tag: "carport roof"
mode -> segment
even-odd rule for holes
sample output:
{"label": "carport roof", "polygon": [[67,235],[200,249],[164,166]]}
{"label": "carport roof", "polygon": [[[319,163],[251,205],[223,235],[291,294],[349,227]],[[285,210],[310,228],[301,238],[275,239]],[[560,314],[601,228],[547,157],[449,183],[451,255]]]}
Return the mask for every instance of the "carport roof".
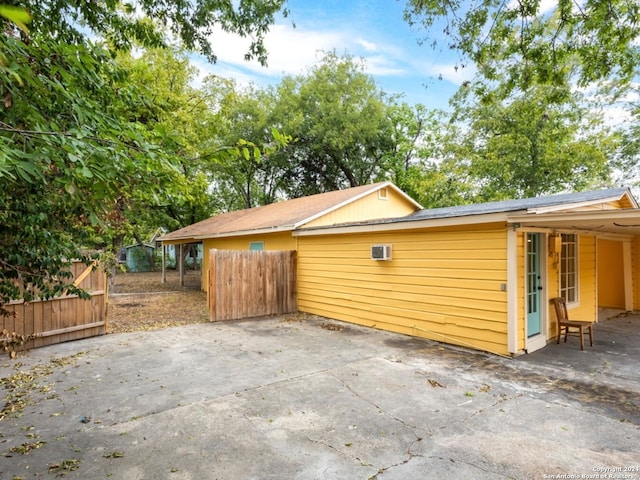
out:
{"label": "carport roof", "polygon": [[543,211],[566,210],[588,207],[592,205],[617,201],[625,199],[629,208],[638,208],[637,203],[627,188],[618,188],[575,193],[562,194],[524,199],[509,200],[442,208],[421,210],[405,218],[409,220],[416,220],[432,218],[456,217],[504,212],[525,211],[529,213],[543,213]]}
{"label": "carport roof", "polygon": [[[315,235],[323,233],[356,232],[405,229],[499,222],[504,222],[517,227],[533,227],[572,230],[583,230],[621,234],[640,235],[640,209],[636,200],[628,188],[617,188],[522,199],[501,201],[459,206],[421,210],[402,218],[389,219],[329,227],[320,227],[297,230],[296,235]],[[615,201],[619,206],[612,205]]]}

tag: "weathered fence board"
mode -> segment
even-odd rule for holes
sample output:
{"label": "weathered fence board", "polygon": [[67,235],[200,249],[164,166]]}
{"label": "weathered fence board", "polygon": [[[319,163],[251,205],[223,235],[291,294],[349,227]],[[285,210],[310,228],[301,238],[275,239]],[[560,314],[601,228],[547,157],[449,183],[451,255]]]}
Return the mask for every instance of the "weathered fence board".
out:
{"label": "weathered fence board", "polygon": [[230,320],[291,313],[297,311],[296,272],[296,251],[244,251],[211,249],[209,253],[208,292],[208,307],[211,321]]}
{"label": "weathered fence board", "polygon": [[102,268],[94,268],[79,262],[73,262],[72,271],[75,279],[74,284],[81,287],[90,294],[91,298],[84,300],[74,295],[69,295],[57,297],[50,300],[38,300],[27,303],[23,301],[13,301],[3,307],[16,315],[0,316],[0,331],[5,329],[10,333],[36,337],[23,345],[26,349],[59,343],[72,340],[106,334],[107,325],[106,320],[106,277]]}

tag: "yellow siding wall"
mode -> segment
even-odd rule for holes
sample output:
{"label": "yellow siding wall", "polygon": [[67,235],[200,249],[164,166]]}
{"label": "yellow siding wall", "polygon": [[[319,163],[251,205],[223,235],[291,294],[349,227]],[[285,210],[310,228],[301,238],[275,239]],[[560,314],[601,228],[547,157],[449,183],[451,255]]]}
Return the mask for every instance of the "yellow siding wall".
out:
{"label": "yellow siding wall", "polygon": [[270,234],[247,235],[235,237],[207,239],[203,241],[202,285],[202,289],[208,291],[208,280],[207,278],[209,266],[209,250],[213,248],[220,250],[249,250],[250,242],[264,242],[264,250],[297,250],[297,240],[292,235],[290,231]]}
{"label": "yellow siding wall", "polygon": [[370,220],[397,217],[402,217],[414,212],[418,209],[403,197],[390,188],[386,188],[387,198],[385,199],[380,198],[379,192],[374,192],[368,195],[323,216],[304,225],[305,228],[315,226],[323,226],[354,222],[358,222]]}
{"label": "yellow siding wall", "polygon": [[634,236],[632,243],[631,251],[632,261],[632,273],[633,295],[633,306],[634,310],[640,310],[640,236]]}
{"label": "yellow siding wall", "polygon": [[597,243],[598,255],[598,307],[616,308],[625,309],[624,271],[623,254],[623,243],[619,241],[604,239],[598,239]]}
{"label": "yellow siding wall", "polygon": [[579,235],[579,305],[573,308],[568,307],[569,318],[591,320],[597,320],[597,290],[596,267],[596,236]]}
{"label": "yellow siding wall", "polygon": [[517,260],[517,276],[516,274],[518,291],[517,300],[517,317],[518,321],[517,328],[517,337],[518,341],[517,346],[518,351],[523,351],[526,347],[525,341],[526,335],[525,309],[526,303],[526,288],[525,255],[525,243],[526,232],[517,232],[517,246],[516,250]]}
{"label": "yellow siding wall", "polygon": [[[589,235],[578,235],[578,248],[579,262],[578,266],[579,280],[579,301],[577,305],[568,304],[568,314],[570,319],[583,320],[590,320],[592,321],[597,319],[597,290],[596,267],[596,237]],[[555,265],[554,260],[550,259],[548,271],[548,295],[549,299],[560,295],[559,268]],[[555,338],[557,331],[556,316],[553,307],[549,306],[548,338]]]}
{"label": "yellow siding wall", "polygon": [[[557,325],[554,307],[550,304],[550,299],[560,296],[559,258],[559,254],[553,254],[549,253],[547,256],[547,294],[549,302],[546,304],[548,311],[547,320],[547,340],[557,337]],[[547,246],[549,241],[549,235],[546,236]]]}
{"label": "yellow siding wall", "polygon": [[[298,304],[301,311],[391,331],[423,337],[500,354],[507,354],[507,293],[500,288],[507,280],[507,237],[504,225],[495,224],[475,231],[460,228],[442,229],[432,231],[337,235],[299,237],[298,253]],[[392,244],[392,261],[375,261],[370,259],[371,244]]]}

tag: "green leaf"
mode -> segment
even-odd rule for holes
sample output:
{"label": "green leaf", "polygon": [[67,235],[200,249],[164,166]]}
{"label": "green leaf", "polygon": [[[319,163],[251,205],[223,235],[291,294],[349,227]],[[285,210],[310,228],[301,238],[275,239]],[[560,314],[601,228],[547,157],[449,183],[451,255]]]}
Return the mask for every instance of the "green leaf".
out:
{"label": "green leaf", "polygon": [[82,175],[86,178],[93,178],[94,176],[93,172],[86,166],[83,166],[81,170]]}
{"label": "green leaf", "polygon": [[28,33],[28,27],[25,25],[31,21],[31,16],[27,10],[23,8],[9,5],[0,5],[0,15],[12,22],[16,25],[26,33]]}

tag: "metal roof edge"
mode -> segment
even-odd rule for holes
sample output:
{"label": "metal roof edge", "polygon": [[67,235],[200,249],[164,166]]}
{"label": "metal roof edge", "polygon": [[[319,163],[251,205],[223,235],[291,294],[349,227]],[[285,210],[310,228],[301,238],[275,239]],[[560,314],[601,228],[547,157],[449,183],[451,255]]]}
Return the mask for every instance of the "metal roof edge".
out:
{"label": "metal roof edge", "polygon": [[292,234],[296,237],[300,236],[329,235],[345,233],[361,233],[402,230],[407,230],[444,227],[482,224],[487,223],[492,223],[507,222],[508,218],[507,212],[498,212],[496,213],[478,214],[453,217],[445,217],[421,219],[414,219],[405,217],[390,219],[383,221],[375,221],[357,224],[347,224],[328,226],[310,227],[312,228],[294,230]]}
{"label": "metal roof edge", "polygon": [[612,220],[618,219],[635,218],[640,217],[640,209],[634,208],[629,208],[625,209],[592,210],[572,212],[550,212],[534,215],[527,213],[520,213],[511,212],[507,217],[508,223],[522,223],[544,221],[550,221],[570,219],[582,220],[595,219],[602,217],[606,217]]}
{"label": "metal roof edge", "polygon": [[634,208],[638,208],[638,204],[636,200],[633,196],[629,188],[627,188],[618,195],[614,194],[611,196],[577,202],[560,203],[541,207],[534,207],[527,210],[528,213],[537,214],[544,214],[562,210],[568,210],[594,205],[621,200],[626,195],[634,206]]}

